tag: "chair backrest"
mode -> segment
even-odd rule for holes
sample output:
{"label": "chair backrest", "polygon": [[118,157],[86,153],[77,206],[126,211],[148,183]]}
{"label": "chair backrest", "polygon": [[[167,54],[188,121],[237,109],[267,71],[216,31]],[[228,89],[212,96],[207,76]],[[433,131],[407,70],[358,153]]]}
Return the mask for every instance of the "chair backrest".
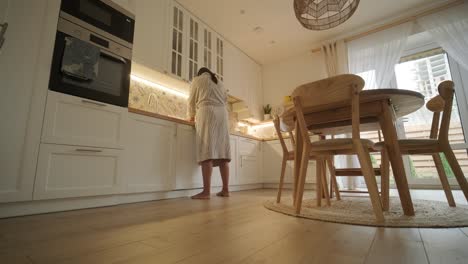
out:
{"label": "chair backrest", "polygon": [[283,133],[288,132],[290,137],[293,148],[294,148],[295,144],[294,139],[292,132],[292,128],[291,128],[287,126],[282,123],[280,117],[277,115],[276,115],[273,121],[276,132],[284,153],[288,153],[289,151],[286,144],[284,140]]}
{"label": "chair backrest", "polygon": [[342,106],[351,106],[352,128],[353,138],[360,138],[359,123],[360,123],[359,108],[359,94],[365,84],[364,80],[359,76],[351,74],[343,74],[302,85],[298,87],[293,91],[292,95],[295,105],[297,120],[301,128],[301,132],[306,139],[307,135],[307,129],[304,116],[304,111],[309,111],[314,109],[314,111],[330,109]]}
{"label": "chair backrest", "polygon": [[351,98],[351,94],[354,88],[358,88],[358,92],[362,90],[365,84],[364,80],[359,76],[351,74],[343,74],[332,77],[301,85],[294,90],[292,94],[292,98],[299,96],[302,98],[302,104],[303,108],[324,106],[332,104],[338,104],[349,105]]}
{"label": "chair backrest", "polygon": [[[448,142],[448,134],[450,123],[454,93],[454,82],[446,80],[440,83],[438,86],[439,95],[436,96],[429,100],[426,105],[427,109],[434,113],[431,127],[430,138],[442,140]],[[440,115],[443,111],[442,120],[440,123]]]}

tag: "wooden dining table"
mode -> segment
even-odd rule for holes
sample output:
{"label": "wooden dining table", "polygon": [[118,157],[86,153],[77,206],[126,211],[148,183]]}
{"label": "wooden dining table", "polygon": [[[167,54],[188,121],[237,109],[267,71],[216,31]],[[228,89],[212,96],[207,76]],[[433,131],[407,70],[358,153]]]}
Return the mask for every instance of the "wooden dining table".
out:
{"label": "wooden dining table", "polygon": [[[416,111],[424,105],[424,97],[421,93],[409,90],[389,88],[391,89],[385,89],[365,90],[360,93],[360,131],[374,131],[381,130],[383,135],[389,158],[391,164],[396,185],[404,214],[408,216],[414,216],[414,209],[410,193],[402,156],[398,142],[396,123],[397,119]],[[344,106],[342,105],[335,108],[326,108],[304,109],[304,114],[307,126],[310,132],[317,135],[335,135],[351,133],[351,113],[350,106]],[[294,195],[296,193],[300,167],[303,147],[303,140],[300,133],[295,133],[296,137],[295,157],[294,166]],[[295,126],[297,132],[298,125],[295,119],[295,112],[294,108],[290,108],[283,113],[281,117],[282,122],[287,126]]]}

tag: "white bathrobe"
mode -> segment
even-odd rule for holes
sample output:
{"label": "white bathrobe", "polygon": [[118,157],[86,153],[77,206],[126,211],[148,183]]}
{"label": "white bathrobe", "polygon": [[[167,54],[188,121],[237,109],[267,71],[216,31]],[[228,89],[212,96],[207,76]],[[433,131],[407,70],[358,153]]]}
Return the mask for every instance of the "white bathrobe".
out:
{"label": "white bathrobe", "polygon": [[200,76],[194,78],[191,84],[190,90],[190,94],[188,102],[188,117],[195,117],[196,140],[197,160],[199,163],[207,160],[213,160],[213,165],[218,166],[221,161],[231,161],[228,114],[226,106],[227,98],[227,93],[223,86],[212,81],[210,73],[205,73]]}

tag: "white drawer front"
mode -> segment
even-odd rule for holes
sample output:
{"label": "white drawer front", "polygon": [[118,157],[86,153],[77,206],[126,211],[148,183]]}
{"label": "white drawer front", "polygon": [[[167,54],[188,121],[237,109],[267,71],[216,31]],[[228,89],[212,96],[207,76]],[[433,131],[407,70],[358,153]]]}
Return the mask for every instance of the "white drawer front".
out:
{"label": "white drawer front", "polygon": [[111,149],[104,149],[47,144],[41,144],[39,156],[34,195],[34,199],[44,199],[101,195],[111,194],[119,192],[121,182],[121,178],[119,169],[120,163],[121,150]]}
{"label": "white drawer front", "polygon": [[240,138],[239,140],[239,144],[238,149],[240,155],[249,156],[257,156],[259,142],[251,139]]}
{"label": "white drawer front", "polygon": [[60,144],[89,146],[113,148],[121,148],[121,134],[122,116],[127,109],[119,107],[92,101],[85,99],[49,91],[44,122],[44,127],[42,137],[42,142]]}

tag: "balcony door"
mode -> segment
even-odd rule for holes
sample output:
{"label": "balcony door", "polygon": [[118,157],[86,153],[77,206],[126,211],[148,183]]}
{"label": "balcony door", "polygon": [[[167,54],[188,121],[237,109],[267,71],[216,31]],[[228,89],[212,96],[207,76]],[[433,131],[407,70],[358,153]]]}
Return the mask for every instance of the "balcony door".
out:
{"label": "balcony door", "polygon": [[[455,84],[455,99],[452,106],[452,114],[450,122],[449,140],[464,173],[468,177],[468,146],[467,142],[468,122],[467,107],[468,71],[459,66],[447,53],[436,44],[431,42],[430,37],[424,32],[411,37],[408,47],[400,61],[395,67],[395,75],[394,82],[396,88],[414,90],[423,94],[426,102],[438,94],[436,85],[445,80],[453,80]],[[409,183],[414,185],[429,186],[440,186],[440,182],[435,165],[430,155],[412,155],[405,157],[405,165]],[[399,126],[399,137],[404,138],[418,139],[429,137],[433,113],[424,106],[417,111],[401,119]],[[445,157],[441,156],[445,171],[451,183],[456,185],[456,181]]]}

